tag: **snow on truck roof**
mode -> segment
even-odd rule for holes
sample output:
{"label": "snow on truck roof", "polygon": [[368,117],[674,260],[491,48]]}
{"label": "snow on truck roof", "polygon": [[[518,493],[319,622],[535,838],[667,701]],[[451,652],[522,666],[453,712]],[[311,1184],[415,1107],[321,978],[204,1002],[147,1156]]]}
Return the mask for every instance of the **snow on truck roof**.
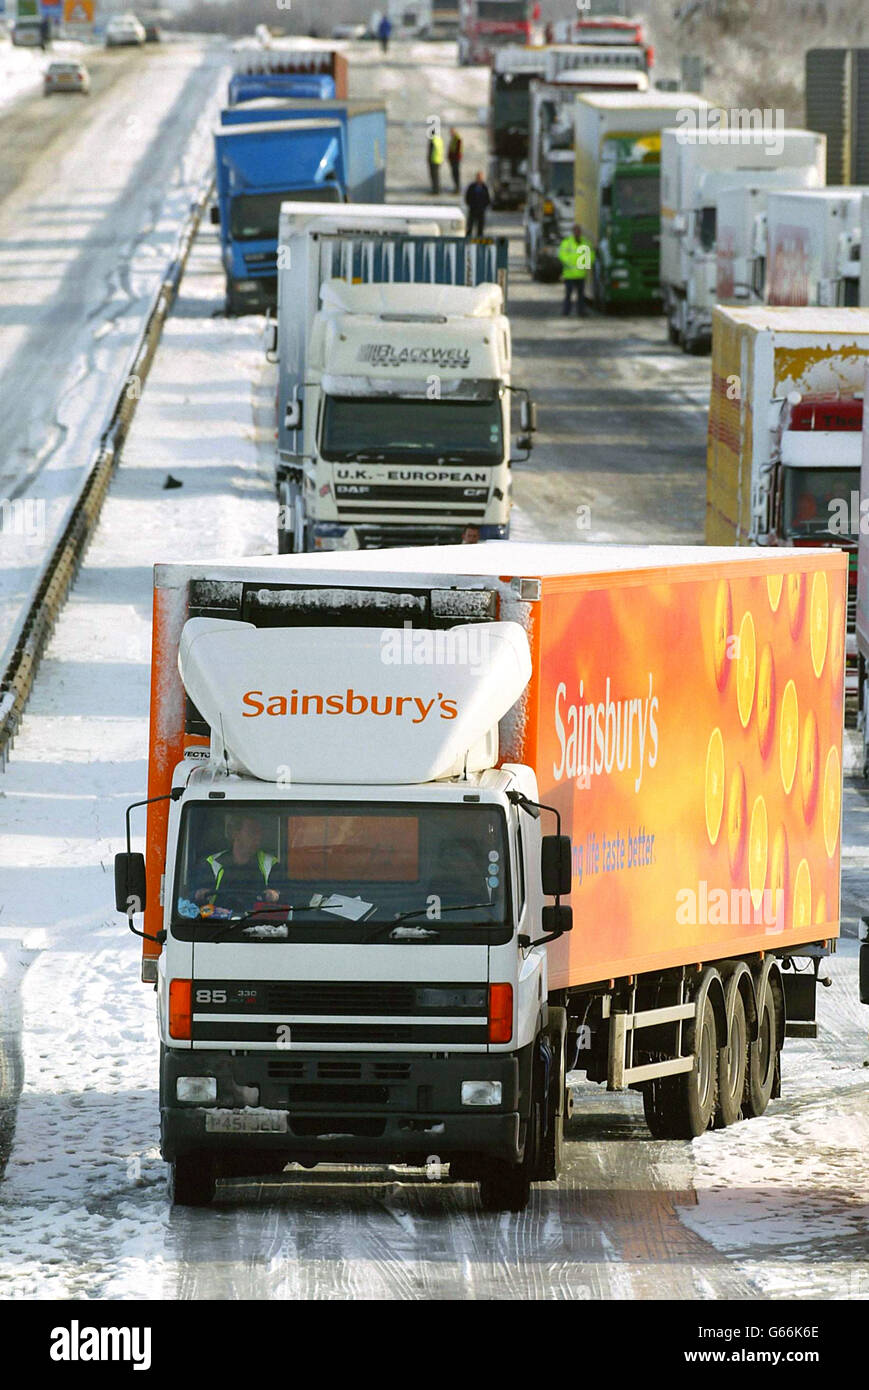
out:
{"label": "snow on truck roof", "polygon": [[423,301],[417,310],[408,297],[408,285],[401,283],[350,284],[340,278],[324,281],[321,290],[321,300],[324,309],[376,316],[397,315],[412,317],[418,314],[486,318],[503,314],[503,295],[500,287],[494,284],[482,284],[475,287],[430,284],[414,287],[424,289]]}
{"label": "snow on truck roof", "polygon": [[622,91],[587,92],[579,94],[578,100],[599,110],[678,110],[686,108],[694,109],[706,108],[710,104],[708,100],[692,93],[680,92],[637,92],[621,90]]}
{"label": "snow on truck roof", "polygon": [[200,563],[172,562],[155,566],[156,587],[175,587],[192,579],[244,582],[279,583],[307,582],[313,585],[352,584],[367,586],[403,580],[410,585],[460,585],[467,580],[470,587],[479,587],[479,580],[497,584],[516,578],[581,577],[592,578],[660,570],[662,575],[683,569],[752,564],[762,571],[779,569],[804,560],[808,554],[832,560],[840,553],[828,548],[767,552],[752,547],[588,545],[495,541],[466,546],[449,546],[331,553],[328,560],[318,553],[286,556],[269,555]]}
{"label": "snow on truck roof", "polygon": [[780,333],[789,333],[817,337],[825,335],[869,336],[869,307],[768,306],[759,305],[754,307],[737,308],[729,306],[716,306],[714,314],[724,316],[735,323],[747,325],[756,331],[773,330]]}

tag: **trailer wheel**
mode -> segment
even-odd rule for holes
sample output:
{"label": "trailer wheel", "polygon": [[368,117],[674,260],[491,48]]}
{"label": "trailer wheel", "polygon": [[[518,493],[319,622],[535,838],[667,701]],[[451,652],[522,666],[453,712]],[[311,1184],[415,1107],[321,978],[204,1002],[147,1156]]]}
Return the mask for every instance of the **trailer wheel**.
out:
{"label": "trailer wheel", "polygon": [[768,979],[759,1011],[756,1039],[751,1043],[749,1050],[749,1074],[744,1109],[746,1117],[757,1117],[763,1114],[772,1095],[778,1062],[779,1014],[779,999],[772,979]]}
{"label": "trailer wheel", "polygon": [[[697,1018],[685,1028],[685,1045],[696,1059],[691,1071],[654,1079],[648,1083],[644,1092],[644,1109],[647,1123],[654,1137],[666,1139],[691,1139],[705,1132],[712,1122],[717,1107],[719,1058],[719,1032],[709,987],[701,988]],[[707,979],[721,987],[717,971],[711,971]]]}
{"label": "trailer wheel", "polygon": [[726,1045],[719,1050],[718,1091],[718,1105],[716,1115],[716,1127],[724,1127],[742,1120],[748,1061],[748,1032],[745,1005],[738,987],[733,992],[727,1023],[727,1034]]}
{"label": "trailer wheel", "polygon": [[208,1206],[214,1198],[216,1190],[216,1166],[213,1156],[202,1152],[194,1152],[176,1156],[170,1167],[169,1190],[172,1205],[200,1207]]}

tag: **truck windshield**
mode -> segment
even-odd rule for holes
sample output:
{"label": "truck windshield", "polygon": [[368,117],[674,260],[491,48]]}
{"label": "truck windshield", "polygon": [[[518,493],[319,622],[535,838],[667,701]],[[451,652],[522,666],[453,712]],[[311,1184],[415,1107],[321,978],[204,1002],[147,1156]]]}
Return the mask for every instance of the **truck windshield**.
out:
{"label": "truck windshield", "polygon": [[431,461],[446,459],[497,463],[503,458],[503,438],[500,400],[495,396],[486,400],[410,400],[397,397],[369,398],[326,396],[321,441],[321,456],[328,461],[350,461],[364,456],[373,460],[413,459]]}
{"label": "truck windshield", "polygon": [[477,17],[479,21],[488,22],[526,22],[528,17],[529,0],[477,0]]}
{"label": "truck windshield", "polygon": [[398,918],[417,930],[444,931],[504,925],[508,918],[507,860],[504,816],[497,807],[482,805],[377,804],[350,802],[252,802],[191,803],[183,812],[173,907],[173,932],[187,939],[239,939],[268,939],[268,927],[286,923],[291,940],[300,928],[317,928],[321,940],[348,926],[358,928],[358,936],[385,939]]}
{"label": "truck windshield", "polygon": [[549,160],[547,164],[547,188],[551,195],[558,198],[572,198],[574,193],[574,161],[557,161]]}
{"label": "truck windshield", "polygon": [[626,174],[616,176],[614,187],[614,215],[625,217],[658,216],[660,212],[660,180],[657,175],[637,174]]}
{"label": "truck windshield", "polygon": [[232,199],[230,213],[231,236],[234,241],[277,240],[281,204],[287,200],[304,201],[341,202],[340,188],[333,182],[328,182],[314,189],[293,190],[275,193],[241,195]]}
{"label": "truck windshield", "polygon": [[852,517],[851,493],[859,494],[860,473],[858,468],[822,468],[784,467],[782,471],[782,503],[781,530],[783,538],[830,538],[840,543],[849,537],[856,538],[858,517]]}
{"label": "truck windshield", "polygon": [[529,121],[529,87],[530,79],[527,74],[507,74],[496,77],[493,96],[492,111],[492,125],[496,132],[510,127],[527,132]]}

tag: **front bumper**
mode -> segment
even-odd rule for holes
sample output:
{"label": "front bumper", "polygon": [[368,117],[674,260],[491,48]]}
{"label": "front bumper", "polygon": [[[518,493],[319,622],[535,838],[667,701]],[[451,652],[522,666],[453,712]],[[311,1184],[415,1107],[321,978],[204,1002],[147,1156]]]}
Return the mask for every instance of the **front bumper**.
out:
{"label": "front bumper", "polygon": [[470,521],[466,523],[448,524],[428,523],[386,524],[366,523],[354,525],[328,522],[314,522],[309,524],[309,545],[312,550],[368,550],[423,545],[456,545],[473,539],[482,541],[509,538],[509,523],[502,525],[481,525]]}
{"label": "front bumper", "polygon": [[[161,1153],[168,1162],[185,1153],[205,1150],[225,1157],[228,1166],[256,1171],[255,1155],[307,1163],[325,1161],[424,1163],[428,1157],[491,1156],[513,1164],[521,1160],[521,1098],[527,1092],[532,1050],[530,1046],[510,1055],[464,1053],[434,1058],[416,1053],[279,1052],[268,1054],[161,1050]],[[287,1132],[213,1132],[206,1130],[206,1115],[216,1107],[182,1104],[175,1099],[177,1076],[204,1075],[217,1077],[216,1108],[244,1110],[255,1086],[258,1090],[258,1109],[286,1113]],[[501,1103],[496,1106],[462,1106],[462,1080],[501,1081]]]}
{"label": "front bumper", "polygon": [[227,286],[227,300],[229,311],[234,314],[261,313],[277,308],[277,275],[256,277],[250,276],[229,279]]}

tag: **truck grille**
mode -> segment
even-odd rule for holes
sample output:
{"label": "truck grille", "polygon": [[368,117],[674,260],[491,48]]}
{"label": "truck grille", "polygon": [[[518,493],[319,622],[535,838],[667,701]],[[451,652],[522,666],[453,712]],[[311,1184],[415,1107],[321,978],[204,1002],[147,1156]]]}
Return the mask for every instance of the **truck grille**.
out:
{"label": "truck grille", "polygon": [[[486,985],[482,983],[366,981],[196,981],[196,989],[222,1001],[195,1005],[192,1029],[193,1042],[257,1043],[291,1047],[303,1043],[402,1043],[413,1044],[486,1043],[488,1035]],[[321,1063],[316,1078],[303,1073],[295,1056],[275,1058],[273,1075],[289,1082],[299,1080],[308,1084],[357,1080],[361,1078],[360,1064],[347,1058]],[[464,1000],[444,996],[443,991],[471,991]],[[369,1077],[371,1084],[402,1078],[384,1074]]]}
{"label": "truck grille", "polygon": [[637,232],[633,233],[630,239],[630,247],[632,252],[645,252],[657,254],[659,249],[660,239],[660,234],[654,232],[649,231],[645,232]]}

